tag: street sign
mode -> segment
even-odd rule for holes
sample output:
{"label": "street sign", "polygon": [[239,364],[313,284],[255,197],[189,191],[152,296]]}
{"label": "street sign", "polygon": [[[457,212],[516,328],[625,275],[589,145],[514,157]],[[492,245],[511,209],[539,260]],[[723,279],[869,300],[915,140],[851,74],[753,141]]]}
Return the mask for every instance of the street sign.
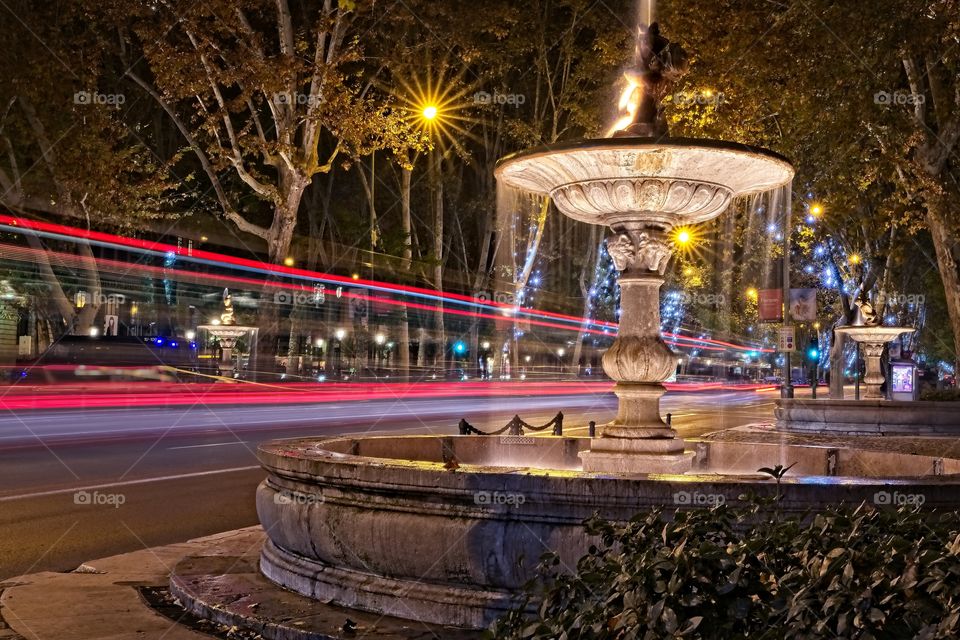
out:
{"label": "street sign", "polygon": [[791,352],[795,351],[795,326],[785,326],[780,328],[779,335],[779,343],[778,350],[781,352]]}

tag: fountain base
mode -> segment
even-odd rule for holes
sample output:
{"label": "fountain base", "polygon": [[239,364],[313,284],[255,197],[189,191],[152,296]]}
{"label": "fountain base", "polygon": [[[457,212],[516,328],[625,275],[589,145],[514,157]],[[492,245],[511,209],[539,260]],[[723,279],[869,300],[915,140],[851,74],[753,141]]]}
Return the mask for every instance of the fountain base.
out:
{"label": "fountain base", "polygon": [[684,452],[681,445],[681,452],[661,452],[661,448],[672,447],[676,440],[654,439],[597,438],[591,441],[591,449],[580,454],[584,472],[632,474],[681,474],[690,471],[693,465],[694,452]]}

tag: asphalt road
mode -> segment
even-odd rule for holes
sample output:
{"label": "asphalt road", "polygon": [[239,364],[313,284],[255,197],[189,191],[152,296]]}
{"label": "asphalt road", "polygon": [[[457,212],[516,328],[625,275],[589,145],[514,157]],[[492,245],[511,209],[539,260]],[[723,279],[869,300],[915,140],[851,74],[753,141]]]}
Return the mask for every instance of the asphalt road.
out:
{"label": "asphalt road", "polygon": [[[0,579],[43,570],[68,571],[87,560],[188,539],[258,523],[253,503],[254,490],[263,477],[255,456],[258,442],[289,437],[402,433],[454,434],[461,416],[480,428],[502,427],[515,412],[534,425],[547,422],[559,409],[565,412],[565,434],[585,436],[587,420],[603,424],[614,416],[617,399],[611,394],[536,397],[392,400],[308,405],[277,405],[69,410],[0,413]],[[685,437],[772,418],[774,394],[760,392],[669,393],[662,402],[663,412],[672,412],[674,427]]]}

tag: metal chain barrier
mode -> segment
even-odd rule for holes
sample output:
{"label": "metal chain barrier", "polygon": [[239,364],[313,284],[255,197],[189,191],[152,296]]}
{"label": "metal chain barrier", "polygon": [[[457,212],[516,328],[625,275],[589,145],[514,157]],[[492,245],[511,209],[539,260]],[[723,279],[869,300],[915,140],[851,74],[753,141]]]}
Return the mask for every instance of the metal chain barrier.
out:
{"label": "metal chain barrier", "polygon": [[542,431],[552,427],[552,435],[559,436],[563,435],[563,412],[558,412],[556,416],[550,421],[544,425],[538,426],[533,425],[524,421],[516,414],[507,425],[500,429],[489,432],[485,432],[480,430],[468,423],[465,419],[461,419],[459,423],[459,431],[460,435],[482,435],[486,436],[495,435],[500,435],[504,433],[515,436],[524,435],[524,430],[537,431]]}

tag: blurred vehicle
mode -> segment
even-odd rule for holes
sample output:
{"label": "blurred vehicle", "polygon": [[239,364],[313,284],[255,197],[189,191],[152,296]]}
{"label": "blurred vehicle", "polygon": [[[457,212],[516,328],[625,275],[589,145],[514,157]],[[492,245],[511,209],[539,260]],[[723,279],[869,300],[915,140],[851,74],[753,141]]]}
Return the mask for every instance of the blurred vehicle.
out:
{"label": "blurred vehicle", "polygon": [[[25,365],[21,362],[22,377],[30,376],[36,382],[53,382],[79,378],[88,379],[144,379],[191,380],[196,378],[190,374],[200,371],[197,343],[189,340],[163,337],[63,336],[33,361]],[[208,373],[216,373],[212,364]],[[31,376],[30,371],[43,375]]]}

